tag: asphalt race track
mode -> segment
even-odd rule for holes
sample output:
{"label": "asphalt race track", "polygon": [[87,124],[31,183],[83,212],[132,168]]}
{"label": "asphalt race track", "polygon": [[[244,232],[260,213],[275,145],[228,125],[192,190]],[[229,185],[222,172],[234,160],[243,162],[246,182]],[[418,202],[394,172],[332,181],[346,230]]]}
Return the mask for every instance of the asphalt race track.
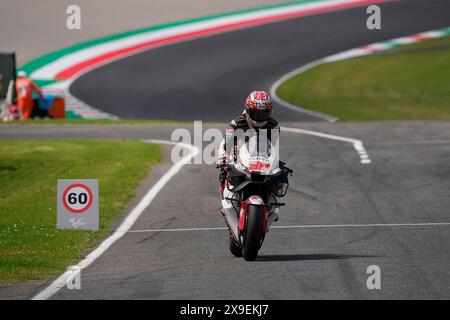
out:
{"label": "asphalt race track", "polygon": [[[171,45],[148,51],[107,65],[86,74],[73,83],[70,90],[73,94],[89,104],[123,118],[141,118],[216,121],[228,121],[242,111],[245,98],[251,90],[268,88],[282,75],[299,66],[328,55],[375,42],[448,26],[450,22],[450,3],[444,0],[420,1],[413,0],[382,4],[382,30],[371,31],[366,28],[366,6],[330,13],[304,17]],[[313,120],[310,116],[282,108],[277,108],[276,117],[282,121],[296,121]]]}
{"label": "asphalt race track", "polygon": [[[344,123],[289,123],[290,126],[362,139],[372,161],[369,165],[360,163],[357,153],[349,144],[316,137],[286,133],[282,137],[281,154],[295,171],[278,226],[324,225],[314,228],[271,229],[257,261],[248,262],[230,255],[225,230],[142,232],[128,232],[81,274],[82,290],[61,289],[53,298],[58,299],[159,299],[185,298],[244,299],[311,299],[315,298],[344,299],[450,298],[450,225],[431,225],[427,223],[449,223],[450,191],[450,123],[437,122]],[[217,173],[213,166],[191,164],[184,167],[162,190],[133,226],[132,230],[222,227],[224,223],[220,214],[216,180]],[[168,139],[174,127],[121,126],[0,126],[0,138],[44,139],[49,138],[152,139]],[[382,271],[381,290],[368,290],[366,286],[368,265],[379,265]],[[172,163],[166,163],[154,169],[150,178],[137,193],[141,196]]]}
{"label": "asphalt race track", "polygon": [[[441,121],[407,122],[329,123],[317,121],[293,122],[317,119],[277,106],[276,115],[285,127],[295,127],[362,140],[372,162],[364,165],[350,144],[308,135],[284,132],[281,142],[281,156],[295,172],[277,228],[271,229],[256,261],[246,262],[229,254],[226,230],[208,229],[225,226],[219,211],[216,168],[208,165],[186,165],[161,191],[129,231],[81,274],[82,290],[61,289],[52,299],[349,299],[450,298],[450,123]],[[79,78],[71,87],[72,93],[92,105],[121,117],[227,121],[241,111],[243,99],[252,88],[266,89],[282,74],[300,65],[333,53],[377,41],[447,26],[450,21],[450,3],[446,1],[404,1],[382,4],[382,31],[368,31],[365,27],[365,7],[286,21],[159,48],[106,65]],[[174,126],[15,126],[0,126],[0,138],[30,138],[169,139]],[[366,285],[367,269],[371,264],[381,267],[381,290],[369,290]],[[166,162],[156,167],[149,180],[153,182],[171,166],[169,156],[170,148],[166,148]],[[224,125],[209,124],[205,126],[223,129]],[[196,231],[169,229],[202,228]]]}

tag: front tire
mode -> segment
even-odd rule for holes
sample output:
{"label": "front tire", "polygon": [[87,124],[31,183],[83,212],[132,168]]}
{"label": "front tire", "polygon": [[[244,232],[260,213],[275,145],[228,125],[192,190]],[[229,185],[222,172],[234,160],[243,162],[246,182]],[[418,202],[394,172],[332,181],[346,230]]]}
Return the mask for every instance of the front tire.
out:
{"label": "front tire", "polygon": [[263,229],[263,214],[261,206],[250,205],[248,208],[247,217],[247,221],[245,233],[245,237],[244,244],[242,252],[243,256],[246,261],[252,261],[256,259],[259,250],[261,246],[261,242],[264,234]]}

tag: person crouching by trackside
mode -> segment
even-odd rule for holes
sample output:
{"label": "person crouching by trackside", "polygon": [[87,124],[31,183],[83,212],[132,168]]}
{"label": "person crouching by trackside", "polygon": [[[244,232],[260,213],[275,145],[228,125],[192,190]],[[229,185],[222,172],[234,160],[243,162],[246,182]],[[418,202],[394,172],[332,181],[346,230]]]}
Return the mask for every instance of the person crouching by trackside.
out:
{"label": "person crouching by trackside", "polygon": [[30,118],[32,114],[33,110],[33,91],[37,92],[42,100],[44,97],[41,90],[31,79],[29,79],[24,71],[18,71],[18,79],[16,80],[17,102],[18,107],[21,112],[21,119],[26,120]]}
{"label": "person crouching by trackside", "polygon": [[[229,156],[226,151],[228,146],[235,145],[234,136],[235,131],[240,130],[246,131],[250,129],[275,129],[279,131],[280,127],[277,121],[271,117],[273,110],[273,104],[268,93],[264,91],[252,91],[246,100],[244,112],[229,123],[226,130],[226,136],[219,147],[217,165],[220,169],[219,180],[219,190],[221,197],[223,194],[227,172]],[[234,151],[234,148],[229,149]]]}

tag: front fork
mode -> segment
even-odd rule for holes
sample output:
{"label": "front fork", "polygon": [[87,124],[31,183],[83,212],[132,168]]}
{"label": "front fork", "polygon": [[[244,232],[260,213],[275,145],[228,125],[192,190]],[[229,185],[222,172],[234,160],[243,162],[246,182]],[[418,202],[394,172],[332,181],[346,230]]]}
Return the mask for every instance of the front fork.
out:
{"label": "front fork", "polygon": [[[278,216],[278,207],[271,211],[270,205],[266,205],[262,197],[256,195],[252,196],[245,200],[239,200],[233,196],[235,195],[225,187],[222,199],[222,207],[221,211],[224,216],[230,232],[234,239],[241,245],[243,244],[242,237],[245,234],[248,209],[249,205],[260,206],[262,207],[263,221],[263,232],[264,234],[268,232],[271,225]],[[239,205],[239,211],[236,213],[235,206],[231,204],[234,202]]]}
{"label": "front fork", "polygon": [[265,204],[263,199],[259,196],[252,196],[245,200],[240,202],[240,207],[238,225],[238,230],[240,235],[244,234],[245,229],[246,225],[248,210],[249,205],[258,206],[262,208],[261,212],[263,215],[263,224],[262,226],[264,234],[268,232],[269,228],[268,217],[270,209],[269,205]]}

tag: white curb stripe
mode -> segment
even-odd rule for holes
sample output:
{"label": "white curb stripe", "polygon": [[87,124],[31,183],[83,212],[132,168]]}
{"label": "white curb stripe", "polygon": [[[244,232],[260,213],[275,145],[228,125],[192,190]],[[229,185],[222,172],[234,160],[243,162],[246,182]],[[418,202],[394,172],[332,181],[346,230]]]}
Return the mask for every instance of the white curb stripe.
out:
{"label": "white curb stripe", "polygon": [[128,231],[165,185],[169,182],[172,177],[176,175],[185,164],[189,163],[191,159],[197,155],[200,150],[196,147],[192,145],[183,143],[175,143],[170,141],[160,140],[145,140],[146,142],[161,143],[180,146],[189,149],[189,154],[171,167],[145,195],[138,204],[128,215],[116,231],[109,237],[105,240],[93,251],[89,255],[70,270],[60,276],[42,291],[32,298],[34,300],[43,300],[48,299],[61,289],[66,286],[67,281],[74,276],[74,271],[79,272],[90,265]]}

